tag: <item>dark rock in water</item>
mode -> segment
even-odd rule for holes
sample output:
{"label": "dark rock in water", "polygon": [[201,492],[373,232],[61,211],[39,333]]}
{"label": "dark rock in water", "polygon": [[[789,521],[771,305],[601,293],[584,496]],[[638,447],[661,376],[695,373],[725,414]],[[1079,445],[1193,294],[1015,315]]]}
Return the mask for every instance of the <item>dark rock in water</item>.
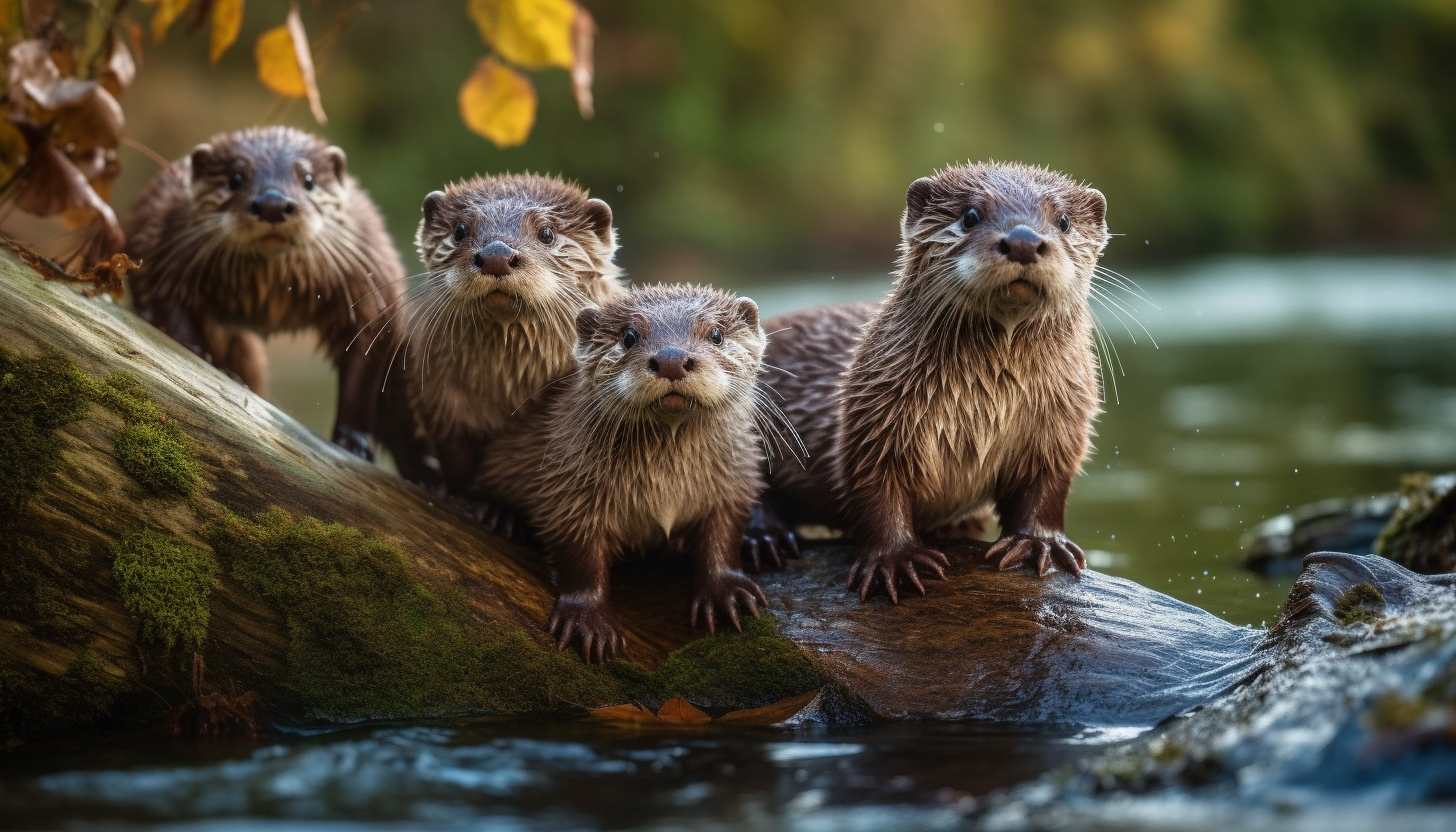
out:
{"label": "dark rock in water", "polygon": [[1080,579],[1064,573],[1042,579],[1025,570],[1000,572],[984,562],[985,544],[958,544],[945,548],[953,563],[945,582],[928,581],[926,598],[912,594],[894,606],[881,595],[864,604],[844,587],[852,551],[846,547],[817,548],[784,571],[761,579],[784,636],[807,652],[820,670],[880,719],[976,719],[1093,725],[1146,726],[1205,703],[1246,676],[1261,660],[1253,650],[1263,633],[1230,624],[1202,610],[1127,580],[1088,571]]}
{"label": "dark rock in water", "polygon": [[1284,615],[1255,649],[1258,675],[1200,710],[1149,735],[987,801],[980,811],[987,826],[1008,829],[1137,821],[1151,827],[1198,818],[1239,817],[1241,828],[1261,810],[1290,822],[1299,810],[1351,829],[1351,818],[1339,818],[1341,805],[1359,809],[1362,824],[1373,810],[1401,808],[1406,822],[1430,820],[1416,804],[1456,798],[1456,576],[1419,576],[1381,557],[1322,553],[1306,558],[1306,568],[1293,589]]}
{"label": "dark rock in water", "polygon": [[1291,512],[1268,519],[1245,534],[1239,546],[1244,552],[1243,566],[1257,573],[1274,576],[1299,574],[1306,555],[1322,551],[1337,551],[1361,554],[1374,553],[1376,540],[1395,512],[1398,502],[1396,493],[1362,498],[1333,498],[1300,507]]}
{"label": "dark rock in water", "polygon": [[1392,518],[1375,543],[1375,552],[1420,573],[1433,574],[1456,572],[1456,472],[1433,477],[1426,474],[1412,474],[1403,479],[1398,495],[1399,501]]}

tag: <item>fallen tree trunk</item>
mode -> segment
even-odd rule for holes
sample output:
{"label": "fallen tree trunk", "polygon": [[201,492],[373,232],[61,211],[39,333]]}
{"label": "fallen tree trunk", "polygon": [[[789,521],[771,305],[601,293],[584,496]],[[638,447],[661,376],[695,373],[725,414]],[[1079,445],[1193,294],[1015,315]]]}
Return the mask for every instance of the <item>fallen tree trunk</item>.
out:
{"label": "fallen tree trunk", "polygon": [[190,693],[256,691],[277,719],[337,719],[566,710],[682,697],[711,712],[762,706],[815,689],[827,690],[800,719],[977,717],[1091,724],[1146,725],[1205,702],[1262,665],[1258,634],[1138,585],[1095,573],[1044,579],[985,568],[976,545],[952,546],[953,569],[925,598],[862,604],[842,589],[849,551],[840,545],[815,548],[784,571],[761,579],[774,617],[749,623],[744,632],[706,638],[688,627],[689,572],[680,560],[630,561],[617,568],[613,598],[628,634],[630,660],[596,668],[553,649],[542,630],[553,596],[538,555],[488,534],[424,492],[335,448],[111,302],[84,298],[0,257],[0,705],[9,732],[32,735],[128,713],[154,718],[187,696],[190,673],[206,665],[206,679]]}

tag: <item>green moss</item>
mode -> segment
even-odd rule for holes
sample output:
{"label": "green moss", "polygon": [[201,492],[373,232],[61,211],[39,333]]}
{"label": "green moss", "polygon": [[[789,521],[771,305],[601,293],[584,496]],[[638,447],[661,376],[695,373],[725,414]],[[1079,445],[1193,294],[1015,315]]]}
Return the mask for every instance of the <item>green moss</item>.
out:
{"label": "green moss", "polygon": [[30,728],[64,727],[88,722],[108,715],[118,695],[128,688],[126,680],[109,672],[106,663],[98,653],[88,649],[80,652],[61,676],[51,676],[21,665],[0,654],[0,714],[21,715]]}
{"label": "green moss", "polygon": [[573,654],[546,648],[522,628],[501,622],[478,623],[458,593],[433,594],[413,577],[409,558],[396,544],[343,525],[293,516],[276,507],[249,519],[230,514],[208,525],[203,533],[241,586],[271,604],[285,619],[290,639],[286,682],[298,692],[311,717],[421,716],[465,712],[525,712],[608,705],[631,701],[658,703],[680,695],[704,707],[740,708],[766,704],[824,685],[824,680],[769,618],[748,621],[743,632],[702,639],[672,654],[656,673],[619,661],[602,668],[585,665]]}
{"label": "green moss", "polygon": [[151,421],[127,423],[115,438],[115,454],[122,468],[150,492],[165,496],[185,496],[191,493],[200,480],[200,467],[190,440],[171,424]]}
{"label": "green moss", "polygon": [[142,638],[162,644],[169,651],[179,643],[187,650],[199,650],[207,634],[210,596],[217,583],[217,563],[212,553],[191,545],[178,538],[146,530],[129,532],[113,545],[113,574],[120,590],[124,607],[134,616],[140,625]]}
{"label": "green moss", "polygon": [[237,581],[270,604],[285,618],[290,638],[287,681],[299,693],[309,714],[322,717],[417,716],[456,712],[542,710],[561,707],[564,702],[593,706],[622,699],[621,685],[605,673],[543,648],[517,627],[476,625],[459,597],[437,597],[412,577],[408,556],[394,543],[339,524],[293,517],[276,507],[249,520],[231,514],[208,525],[204,532]]}
{"label": "green moss", "polygon": [[616,669],[630,683],[637,699],[658,704],[675,696],[681,696],[703,708],[746,708],[767,705],[824,685],[826,681],[797,646],[779,633],[777,622],[771,615],[745,620],[743,631],[722,633],[693,642],[671,654],[656,672],[650,674],[632,666]]}
{"label": "green moss", "polygon": [[1383,618],[1382,612],[1386,603],[1384,596],[1378,588],[1369,583],[1361,583],[1347,590],[1337,601],[1334,608],[1334,617],[1341,623],[1347,625],[1359,622],[1376,623]]}
{"label": "green moss", "polygon": [[50,353],[31,358],[20,357],[0,346],[0,473],[0,523],[19,514],[48,477],[60,466],[64,442],[55,434],[57,429],[82,417],[86,410],[90,380],[62,355]]}
{"label": "green moss", "polygon": [[1456,571],[1456,488],[1450,487],[1449,480],[1440,481],[1423,472],[1403,477],[1399,490],[1399,502],[1396,510],[1376,541],[1375,552],[1414,571],[1425,574],[1438,574]]}

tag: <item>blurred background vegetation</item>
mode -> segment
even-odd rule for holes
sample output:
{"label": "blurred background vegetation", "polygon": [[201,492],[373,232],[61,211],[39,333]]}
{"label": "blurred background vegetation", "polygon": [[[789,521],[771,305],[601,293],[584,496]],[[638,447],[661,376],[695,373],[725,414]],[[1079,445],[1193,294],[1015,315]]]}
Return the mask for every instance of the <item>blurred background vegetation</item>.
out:
{"label": "blurred background vegetation", "polygon": [[[466,130],[455,107],[458,87],[484,49],[460,2],[376,0],[320,60],[320,86],[331,123],[319,128],[301,101],[284,108],[255,81],[251,49],[233,49],[216,68],[208,68],[206,31],[187,37],[180,26],[161,44],[149,45],[135,85],[123,96],[129,136],[174,159],[214,132],[277,118],[322,133],[348,150],[353,168],[380,203],[412,269],[411,241],[422,195],[446,181],[479,172],[530,169],[574,177],[614,205],[624,245],[621,260],[635,279],[714,280],[737,285],[788,272],[837,270],[884,273],[891,265],[904,189],[911,180],[951,161],[992,157],[1042,163],[1092,183],[1109,195],[1113,266],[1207,254],[1329,251],[1448,252],[1456,229],[1456,4],[1448,0],[1063,0],[792,0],[584,0],[599,25],[595,120],[579,117],[564,70],[533,73],[540,92],[539,121],[525,146],[501,151]],[[138,152],[122,148],[123,174],[113,198],[120,212],[156,167]],[[280,0],[251,0],[240,44],[283,19],[288,5]],[[325,31],[338,9],[303,3],[310,32]]]}

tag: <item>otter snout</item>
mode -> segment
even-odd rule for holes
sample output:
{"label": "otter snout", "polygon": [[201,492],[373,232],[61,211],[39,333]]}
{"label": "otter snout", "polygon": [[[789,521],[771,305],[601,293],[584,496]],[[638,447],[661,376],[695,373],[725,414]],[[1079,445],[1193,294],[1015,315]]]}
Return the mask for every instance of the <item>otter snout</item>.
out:
{"label": "otter snout", "polygon": [[1026,225],[1022,224],[1016,226],[1000,240],[998,248],[1001,254],[1011,261],[1024,264],[1035,264],[1042,255],[1046,253],[1047,245],[1045,238]]}
{"label": "otter snout", "polygon": [[275,224],[283,222],[296,212],[297,206],[296,201],[288,197],[276,189],[269,188],[253,200],[250,206],[251,213],[266,222]]}
{"label": "otter snout", "polygon": [[498,277],[504,277],[510,275],[515,268],[519,266],[520,257],[518,251],[501,241],[497,240],[490,243],[484,248],[477,251],[474,256],[474,264],[482,273]]}
{"label": "otter snout", "polygon": [[664,347],[648,360],[648,366],[651,372],[661,378],[672,381],[686,378],[687,373],[694,369],[695,362],[684,349],[673,347]]}

